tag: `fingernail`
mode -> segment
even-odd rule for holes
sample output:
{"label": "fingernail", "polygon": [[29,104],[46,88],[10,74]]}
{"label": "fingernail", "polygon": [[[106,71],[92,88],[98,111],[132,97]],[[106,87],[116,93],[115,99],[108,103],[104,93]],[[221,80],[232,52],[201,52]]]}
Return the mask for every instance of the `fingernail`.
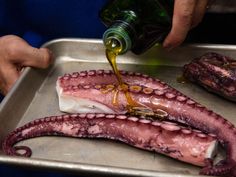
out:
{"label": "fingernail", "polygon": [[48,59],[50,65],[51,64],[54,62],[54,54],[53,53],[50,49],[46,48],[39,48],[42,50],[46,51],[48,55]]}
{"label": "fingernail", "polygon": [[173,49],[174,47],[169,43],[164,43],[163,46],[167,51],[169,51]]}

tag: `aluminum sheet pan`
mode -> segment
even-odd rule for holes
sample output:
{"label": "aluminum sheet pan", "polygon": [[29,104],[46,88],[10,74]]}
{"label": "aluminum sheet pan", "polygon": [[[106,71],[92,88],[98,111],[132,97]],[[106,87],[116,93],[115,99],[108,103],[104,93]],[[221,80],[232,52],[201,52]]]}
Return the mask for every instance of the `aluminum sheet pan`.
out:
{"label": "aluminum sheet pan", "polygon": [[[122,143],[107,140],[81,139],[61,137],[42,137],[19,142],[32,148],[33,152],[32,158],[25,158],[6,156],[0,149],[0,162],[3,163],[26,167],[44,168],[64,171],[81,175],[82,176],[145,176],[168,177],[190,177],[197,176],[200,168],[174,160],[163,155],[152,153],[134,148]],[[13,88],[0,105],[0,142],[11,131],[17,127],[37,118],[53,115],[63,114],[59,111],[58,104],[58,99],[56,94],[55,85],[57,77],[69,72],[72,72],[91,69],[112,69],[105,58],[104,47],[101,40],[85,39],[59,39],[48,42],[43,46],[52,50],[55,56],[55,63],[47,69],[43,70],[28,68],[27,67]],[[129,53],[118,57],[118,64],[120,69],[144,73],[160,79],[192,98],[218,113],[224,116],[236,125],[236,114],[235,104],[210,93],[200,87],[190,83],[182,84],[177,82],[176,78],[181,75],[182,66],[193,58],[210,51],[218,52],[236,58],[236,46],[228,45],[207,45],[195,44],[180,47],[170,52],[163,50],[160,45],[155,46],[145,54],[139,56]]]}

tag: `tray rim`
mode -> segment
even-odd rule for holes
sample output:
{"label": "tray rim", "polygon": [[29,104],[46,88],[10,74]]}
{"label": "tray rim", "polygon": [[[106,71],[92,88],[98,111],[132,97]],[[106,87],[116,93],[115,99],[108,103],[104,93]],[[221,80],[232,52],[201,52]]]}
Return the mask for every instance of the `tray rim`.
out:
{"label": "tray rim", "polygon": [[[68,171],[66,170],[77,172],[81,172],[106,175],[111,175],[134,176],[145,176],[168,177],[175,176],[182,177],[201,177],[201,175],[191,175],[179,173],[160,172],[156,171],[146,170],[142,170],[129,168],[117,167],[101,165],[96,165],[80,163],[74,163],[60,161],[40,159],[34,158],[30,158],[14,157],[1,154],[0,157],[0,163],[5,164],[23,166],[29,166],[37,168],[54,169],[64,171]],[[70,42],[97,43],[102,44],[102,40],[100,39],[73,38],[60,38],[58,39],[50,40],[42,45],[41,47],[48,47],[56,43],[63,42]],[[10,91],[3,100],[0,105],[0,112],[9,101],[16,91],[23,80],[32,69],[31,67],[26,67],[22,73],[20,77]],[[218,49],[227,48],[227,50],[236,50],[236,45],[220,44],[204,44],[197,43],[193,44],[185,44],[180,47],[191,47],[205,49],[205,48],[210,49]]]}

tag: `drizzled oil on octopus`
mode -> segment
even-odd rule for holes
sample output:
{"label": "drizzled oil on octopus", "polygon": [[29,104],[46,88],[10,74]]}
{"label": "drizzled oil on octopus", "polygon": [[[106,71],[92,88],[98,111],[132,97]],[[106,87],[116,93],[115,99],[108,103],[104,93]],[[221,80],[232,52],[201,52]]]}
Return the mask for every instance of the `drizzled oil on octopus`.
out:
{"label": "drizzled oil on octopus", "polygon": [[[158,152],[182,161],[194,164],[203,167],[200,173],[206,175],[211,175],[236,176],[236,129],[234,125],[221,116],[203,106],[161,81],[139,73],[121,71],[122,79],[126,86],[125,90],[119,88],[116,78],[112,71],[98,70],[93,70],[67,74],[57,79],[57,91],[59,98],[59,106],[61,111],[74,114],[59,116],[55,116],[38,119],[19,128],[12,132],[5,140],[3,144],[3,149],[6,154],[27,156],[31,156],[31,150],[25,146],[13,146],[18,142],[25,139],[35,137],[46,135],[60,135],[76,137],[105,138],[118,140],[142,149]],[[223,146],[226,152],[226,158],[216,164],[213,159],[217,142]],[[24,154],[18,153],[18,150],[25,150]],[[127,90],[129,99],[130,97],[131,102],[127,101]],[[192,149],[198,149],[195,153]]]}

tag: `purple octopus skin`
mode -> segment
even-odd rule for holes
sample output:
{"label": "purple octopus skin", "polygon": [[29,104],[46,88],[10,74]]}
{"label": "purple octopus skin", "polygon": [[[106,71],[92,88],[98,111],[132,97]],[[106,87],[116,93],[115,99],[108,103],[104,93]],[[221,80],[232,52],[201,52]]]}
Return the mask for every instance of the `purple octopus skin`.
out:
{"label": "purple octopus skin", "polygon": [[[182,125],[198,130],[192,132],[204,133],[206,137],[214,136],[226,150],[226,158],[215,165],[212,158],[208,158],[204,159],[204,166],[200,173],[207,175],[229,176],[236,177],[236,129],[234,125],[221,116],[208,109],[157,79],[154,79],[145,75],[138,73],[122,71],[121,73],[123,80],[127,85],[127,89],[130,97],[139,105],[132,108],[136,110],[135,113],[139,112],[162,119],[173,122],[173,127],[179,127],[175,134],[181,136],[183,132]],[[59,105],[61,110],[67,112],[79,112],[77,113],[90,112],[89,116],[85,116],[87,121],[94,118],[99,113],[107,113],[113,117],[116,115],[126,115],[129,110],[129,105],[127,101],[127,92],[118,87],[117,79],[112,71],[96,70],[91,70],[67,74],[57,79],[57,91],[59,98]],[[39,133],[34,133],[34,128],[31,129],[30,125],[34,125],[41,120],[29,124],[22,128],[17,129],[6,138],[3,144],[3,150],[9,154],[18,154],[14,151],[18,149],[26,149],[26,156],[29,151],[27,147],[11,147],[18,141],[23,140],[20,132],[23,130],[25,135],[29,138],[42,135]],[[113,138],[130,143],[135,146],[142,148],[143,144],[139,146],[136,140],[134,144],[129,140],[130,134],[126,131],[133,130],[137,127],[130,122],[128,118],[125,118],[123,123],[127,126],[125,131],[121,131],[119,136],[115,133],[108,134]],[[145,142],[149,139],[143,134],[152,130],[151,123],[143,123],[151,120],[144,120],[141,125],[143,129],[136,130],[139,132],[137,137],[142,136]],[[51,122],[51,120],[58,122],[58,117],[46,118],[44,124],[48,132],[53,131],[51,123],[46,123],[47,121]],[[112,126],[104,125],[103,128],[107,129]],[[177,142],[177,150],[181,149]],[[71,127],[77,124],[72,122]],[[73,133],[66,129],[65,131],[69,133]],[[150,150],[150,146],[144,146]],[[62,118],[62,125],[65,121]],[[167,135],[167,139],[172,136]],[[124,140],[120,137],[126,137]],[[191,141],[185,142],[191,144]],[[148,137],[151,134],[147,133]],[[116,126],[120,128],[122,126]],[[164,153],[160,150],[159,152]],[[65,127],[61,125],[60,127]],[[171,156],[175,158],[176,156]]]}
{"label": "purple octopus skin", "polygon": [[[207,134],[214,134],[226,151],[226,158],[215,165],[212,159],[206,159],[206,164],[200,172],[199,174],[221,176],[229,176],[236,177],[236,129],[234,125],[220,115],[210,110],[198,103],[161,81],[138,73],[121,71],[123,81],[128,85],[128,89],[133,100],[141,105],[146,109],[152,110],[154,114],[160,114],[160,117],[172,121],[190,126]],[[59,97],[59,104],[62,111],[73,111],[83,112],[83,110],[78,110],[68,106],[64,103],[75,103],[79,100],[85,100],[84,104],[80,104],[79,107],[85,108],[85,111],[94,112],[103,111],[104,107],[100,108],[102,104],[109,111],[116,114],[124,114],[127,110],[127,100],[124,92],[120,89],[116,89],[118,84],[113,71],[95,70],[88,71],[77,72],[70,74],[66,74],[58,79],[57,84],[57,89]],[[88,103],[86,100],[93,101]]]}
{"label": "purple octopus skin", "polygon": [[198,84],[204,87],[211,92],[213,92],[228,99],[232,101],[236,101],[236,60],[233,59],[229,57],[216,53],[207,53],[191,61],[191,63],[185,65],[183,71],[183,76],[189,80]]}
{"label": "purple octopus skin", "polygon": [[[200,166],[204,166],[205,158],[210,158],[214,153],[214,147],[216,143],[215,137],[210,136],[196,130],[193,130],[182,127],[170,122],[162,121],[154,121],[132,116],[111,114],[99,114],[92,113],[88,114],[76,114],[48,117],[35,120],[13,131],[6,139],[3,144],[3,149],[6,154],[10,155],[25,156],[27,157],[31,155],[31,150],[25,146],[13,146],[18,142],[29,138],[47,135],[54,135],[75,137],[98,138],[104,138],[118,140],[139,148],[146,150],[158,152],[176,159]],[[24,154],[18,153],[19,149],[25,151]]]}

